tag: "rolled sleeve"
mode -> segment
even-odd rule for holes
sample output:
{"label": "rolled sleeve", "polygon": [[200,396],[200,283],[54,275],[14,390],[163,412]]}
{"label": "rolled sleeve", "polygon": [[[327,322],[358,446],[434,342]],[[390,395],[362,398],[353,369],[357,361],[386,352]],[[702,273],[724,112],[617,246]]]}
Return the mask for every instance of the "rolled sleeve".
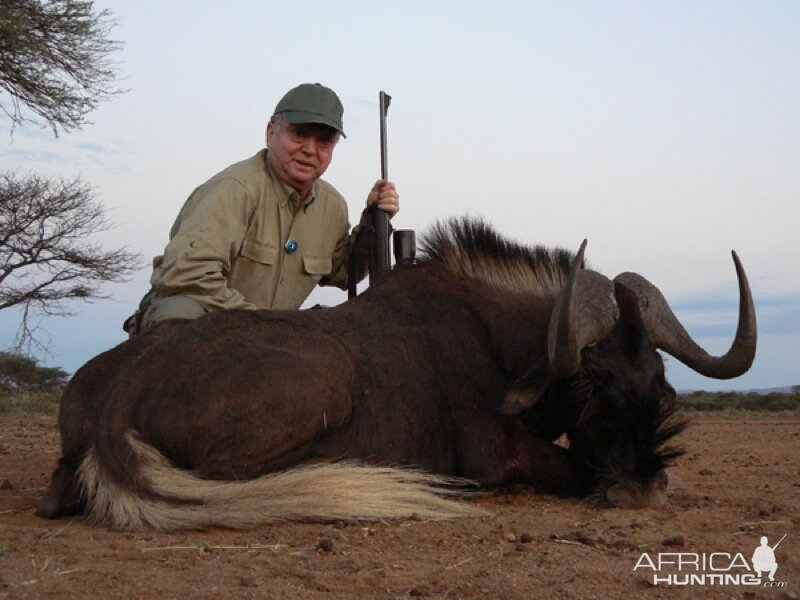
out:
{"label": "rolled sleeve", "polygon": [[255,308],[242,293],[228,286],[228,276],[233,263],[241,248],[250,218],[255,207],[255,201],[248,196],[244,187],[234,179],[224,179],[199,188],[188,201],[192,208],[181,212],[187,216],[173,229],[173,236],[166,248],[159,267],[154,271],[152,285],[158,296],[184,295],[197,301],[207,310],[243,308]]}

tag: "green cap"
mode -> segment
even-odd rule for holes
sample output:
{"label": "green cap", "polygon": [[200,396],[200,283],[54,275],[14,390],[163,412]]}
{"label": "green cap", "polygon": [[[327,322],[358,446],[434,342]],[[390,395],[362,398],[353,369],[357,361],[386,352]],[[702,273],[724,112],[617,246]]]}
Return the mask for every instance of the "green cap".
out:
{"label": "green cap", "polygon": [[314,123],[326,125],[336,130],[345,137],[342,121],[343,117],[343,105],[334,91],[318,83],[313,84],[307,83],[298,86],[286,93],[276,106],[274,114],[283,116],[289,123],[296,124]]}

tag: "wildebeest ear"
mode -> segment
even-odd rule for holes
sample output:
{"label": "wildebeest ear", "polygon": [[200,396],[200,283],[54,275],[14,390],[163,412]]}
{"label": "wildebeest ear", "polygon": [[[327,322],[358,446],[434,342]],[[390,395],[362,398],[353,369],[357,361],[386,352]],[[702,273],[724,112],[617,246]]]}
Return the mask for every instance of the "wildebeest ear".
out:
{"label": "wildebeest ear", "polygon": [[620,312],[621,318],[642,320],[642,317],[639,304],[640,299],[635,292],[625,285],[617,281],[614,281],[614,293]]}

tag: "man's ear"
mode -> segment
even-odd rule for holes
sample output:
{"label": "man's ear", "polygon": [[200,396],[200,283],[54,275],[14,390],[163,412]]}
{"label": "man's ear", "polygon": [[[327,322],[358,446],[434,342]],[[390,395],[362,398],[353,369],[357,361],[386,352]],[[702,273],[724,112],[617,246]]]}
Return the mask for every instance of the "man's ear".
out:
{"label": "man's ear", "polygon": [[270,139],[272,136],[274,132],[274,126],[271,120],[267,123],[267,125],[265,131],[265,142],[267,147],[269,147],[270,143]]}

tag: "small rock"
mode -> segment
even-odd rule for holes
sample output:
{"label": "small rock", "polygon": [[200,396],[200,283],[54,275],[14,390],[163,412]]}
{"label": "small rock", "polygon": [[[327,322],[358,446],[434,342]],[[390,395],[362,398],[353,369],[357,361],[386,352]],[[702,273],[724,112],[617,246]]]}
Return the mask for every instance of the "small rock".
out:
{"label": "small rock", "polygon": [[333,548],[333,541],[328,538],[324,538],[320,540],[317,545],[316,548],[325,552],[330,552]]}
{"label": "small rock", "polygon": [[577,541],[583,544],[591,546],[595,546],[598,539],[596,535],[592,534],[588,534],[579,530],[576,534]]}
{"label": "small rock", "polygon": [[504,535],[504,539],[509,542],[513,542],[512,543],[517,541],[517,537],[513,532],[509,532],[505,534]]}
{"label": "small rock", "polygon": [[413,597],[420,597],[428,595],[428,589],[423,586],[416,586],[409,591],[409,595]]}
{"label": "small rock", "polygon": [[526,552],[530,551],[530,546],[522,543],[518,543],[517,545],[516,543],[515,550],[518,552]]}
{"label": "small rock", "polygon": [[758,516],[763,517],[769,517],[771,513],[770,512],[768,509],[763,508],[758,511]]}
{"label": "small rock", "polygon": [[11,483],[8,479],[3,479],[2,483],[0,483],[0,489],[3,490],[9,490],[13,489],[13,487]]}
{"label": "small rock", "polygon": [[255,581],[251,579],[243,577],[240,577],[238,582],[240,587],[257,587],[257,585]]}
{"label": "small rock", "polygon": [[338,536],[338,533],[336,532],[332,529],[324,529],[320,531],[318,535],[322,538],[333,538]]}
{"label": "small rock", "polygon": [[709,469],[705,468],[698,471],[698,473],[699,475],[704,476],[712,475],[713,473],[714,472]]}
{"label": "small rock", "polygon": [[[379,584],[378,574],[373,573],[363,569],[354,574],[354,579],[359,585],[368,586],[373,588]],[[382,576],[384,576],[383,572],[378,573]]]}
{"label": "small rock", "polygon": [[612,548],[615,548],[621,550],[630,550],[636,547],[628,541],[624,540],[616,540],[610,544]]}
{"label": "small rock", "polygon": [[524,544],[530,544],[532,541],[532,537],[529,533],[525,532],[523,532],[520,536],[520,542]]}
{"label": "small rock", "polygon": [[667,546],[676,546],[683,547],[685,544],[685,540],[683,536],[677,535],[678,536],[668,537],[662,541],[662,545]]}

